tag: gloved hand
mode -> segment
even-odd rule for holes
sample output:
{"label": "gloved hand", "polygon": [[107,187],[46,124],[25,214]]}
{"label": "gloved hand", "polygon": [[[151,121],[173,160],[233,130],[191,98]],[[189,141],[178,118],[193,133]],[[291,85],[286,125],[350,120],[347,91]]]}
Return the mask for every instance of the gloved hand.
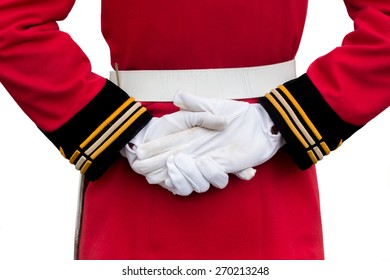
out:
{"label": "gloved hand", "polygon": [[251,179],[254,175],[254,171],[251,167],[259,165],[270,159],[285,142],[280,133],[274,134],[270,131],[274,124],[268,114],[260,104],[251,104],[239,101],[204,98],[181,92],[174,97],[174,104],[186,112],[206,112],[225,117],[227,124],[225,128],[219,131],[203,129],[196,127],[176,133],[145,143],[138,147],[136,154],[138,159],[134,163],[133,168],[145,170],[167,164],[170,178],[165,181],[166,186],[173,186],[178,190],[182,187],[189,188],[184,184],[176,184],[181,179],[190,182],[195,176],[193,170],[199,171],[209,181],[217,172],[234,173],[243,179]]}
{"label": "gloved hand", "polygon": [[[195,127],[202,127],[214,130],[221,130],[226,126],[226,122],[224,118],[208,112],[190,112],[181,111],[166,115],[160,118],[154,118],[121,150],[121,154],[127,158],[132,168],[136,159],[136,152],[139,146],[144,143],[171,134],[186,130]],[[170,185],[164,184],[168,177],[167,167],[166,162],[168,158],[165,158],[164,164],[146,166],[133,169],[138,173],[145,176],[147,180],[150,184],[158,184],[175,194],[183,195],[187,195],[193,191],[200,192],[204,192],[209,188],[210,184],[227,184],[228,179],[228,175],[221,170],[216,170],[210,182],[196,169],[193,169],[190,178],[191,182],[187,182],[185,178],[177,178],[177,181],[169,179]],[[176,190],[175,186],[183,186]]]}

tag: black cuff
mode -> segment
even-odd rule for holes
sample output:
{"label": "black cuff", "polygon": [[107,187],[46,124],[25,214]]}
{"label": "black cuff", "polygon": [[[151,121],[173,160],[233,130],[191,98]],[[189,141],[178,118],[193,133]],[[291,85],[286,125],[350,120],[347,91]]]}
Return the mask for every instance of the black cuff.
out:
{"label": "black cuff", "polygon": [[43,132],[53,143],[60,151],[63,156],[76,166],[76,168],[90,180],[97,180],[104,172],[120,155],[120,150],[149,122],[152,117],[140,103],[131,98],[117,86],[107,80],[106,84],[93,100],[63,126],[52,132]]}
{"label": "black cuff", "polygon": [[260,98],[260,102],[267,111],[277,127],[286,141],[286,148],[298,166],[302,169],[306,169],[320,160],[338,147],[348,138],[361,127],[350,124],[342,120],[325,101],[320,93],[305,73],[299,78],[292,80],[277,88]]}

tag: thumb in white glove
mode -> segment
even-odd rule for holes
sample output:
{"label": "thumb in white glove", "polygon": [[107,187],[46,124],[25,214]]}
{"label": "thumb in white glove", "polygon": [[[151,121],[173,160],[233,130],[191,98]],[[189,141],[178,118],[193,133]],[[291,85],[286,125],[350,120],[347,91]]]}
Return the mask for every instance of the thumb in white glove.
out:
{"label": "thumb in white glove", "polygon": [[[157,141],[151,141],[140,146],[137,151],[137,167],[141,168],[152,163],[157,164],[169,156],[174,156],[167,162],[170,179],[174,178],[177,182],[180,175],[186,179],[192,178],[192,169],[188,166],[196,166],[203,176],[208,177],[209,167],[214,166],[213,170],[221,170],[226,173],[236,173],[240,178],[249,179],[254,175],[252,167],[263,163],[273,156],[284,143],[280,133],[272,134],[271,130],[273,123],[267,113],[260,104],[250,104],[246,102],[218,99],[211,99],[199,97],[181,92],[175,96],[174,103],[185,112],[207,112],[225,117],[227,125],[222,131],[214,131],[197,128],[187,130],[163,137]],[[168,185],[176,183],[169,180],[164,183]],[[190,157],[184,157],[178,154],[185,154]],[[174,187],[180,189],[179,184]]]}
{"label": "thumb in white glove", "polygon": [[[150,184],[158,184],[175,194],[183,195],[187,195],[193,191],[200,192],[206,191],[209,187],[211,183],[201,173],[194,170],[192,178],[187,179],[192,181],[190,182],[183,178],[177,178],[178,182],[168,184],[164,184],[168,177],[166,161],[168,160],[168,154],[161,164],[154,164],[144,167],[134,168],[134,164],[137,159],[136,152],[139,146],[149,141],[154,140],[158,141],[159,138],[167,135],[172,134],[195,127],[202,127],[214,130],[222,130],[226,125],[226,120],[222,117],[214,115],[208,112],[190,112],[181,111],[166,115],[160,118],[154,118],[121,150],[121,154],[127,158],[133,170],[140,174],[145,176],[147,180]],[[227,185],[228,175],[221,171],[215,174],[214,180],[225,182]],[[181,189],[176,189],[174,185],[182,185]]]}

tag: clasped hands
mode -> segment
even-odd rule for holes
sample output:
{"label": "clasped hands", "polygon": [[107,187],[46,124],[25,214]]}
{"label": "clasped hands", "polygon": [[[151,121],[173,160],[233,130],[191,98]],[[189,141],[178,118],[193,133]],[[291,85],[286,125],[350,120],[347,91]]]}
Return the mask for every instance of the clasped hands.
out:
{"label": "clasped hands", "polygon": [[199,97],[183,92],[178,92],[173,101],[180,111],[159,118],[153,118],[130,142],[121,152],[128,160],[133,170],[138,173],[144,175],[150,184],[158,184],[174,194],[186,196],[194,192],[200,193],[205,192],[212,186],[221,189],[227,186],[229,178],[228,173],[234,174],[244,180],[250,180],[255,174],[254,167],[263,163],[273,156],[285,142],[279,133],[273,134],[271,130],[273,123],[268,114],[260,104],[251,104],[247,102]]}

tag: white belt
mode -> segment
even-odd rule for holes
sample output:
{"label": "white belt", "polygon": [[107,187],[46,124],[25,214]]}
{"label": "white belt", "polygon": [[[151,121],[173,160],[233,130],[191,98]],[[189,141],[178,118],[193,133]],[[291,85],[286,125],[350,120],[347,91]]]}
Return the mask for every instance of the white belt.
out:
{"label": "white belt", "polygon": [[165,102],[172,101],[175,94],[179,89],[199,96],[232,99],[240,99],[260,97],[279,85],[296,77],[295,60],[285,62],[276,64],[254,67],[232,68],[210,69],[178,70],[140,70],[112,71],[110,73],[110,80],[117,84],[117,74],[119,78],[119,86],[138,101],[148,101]]}

